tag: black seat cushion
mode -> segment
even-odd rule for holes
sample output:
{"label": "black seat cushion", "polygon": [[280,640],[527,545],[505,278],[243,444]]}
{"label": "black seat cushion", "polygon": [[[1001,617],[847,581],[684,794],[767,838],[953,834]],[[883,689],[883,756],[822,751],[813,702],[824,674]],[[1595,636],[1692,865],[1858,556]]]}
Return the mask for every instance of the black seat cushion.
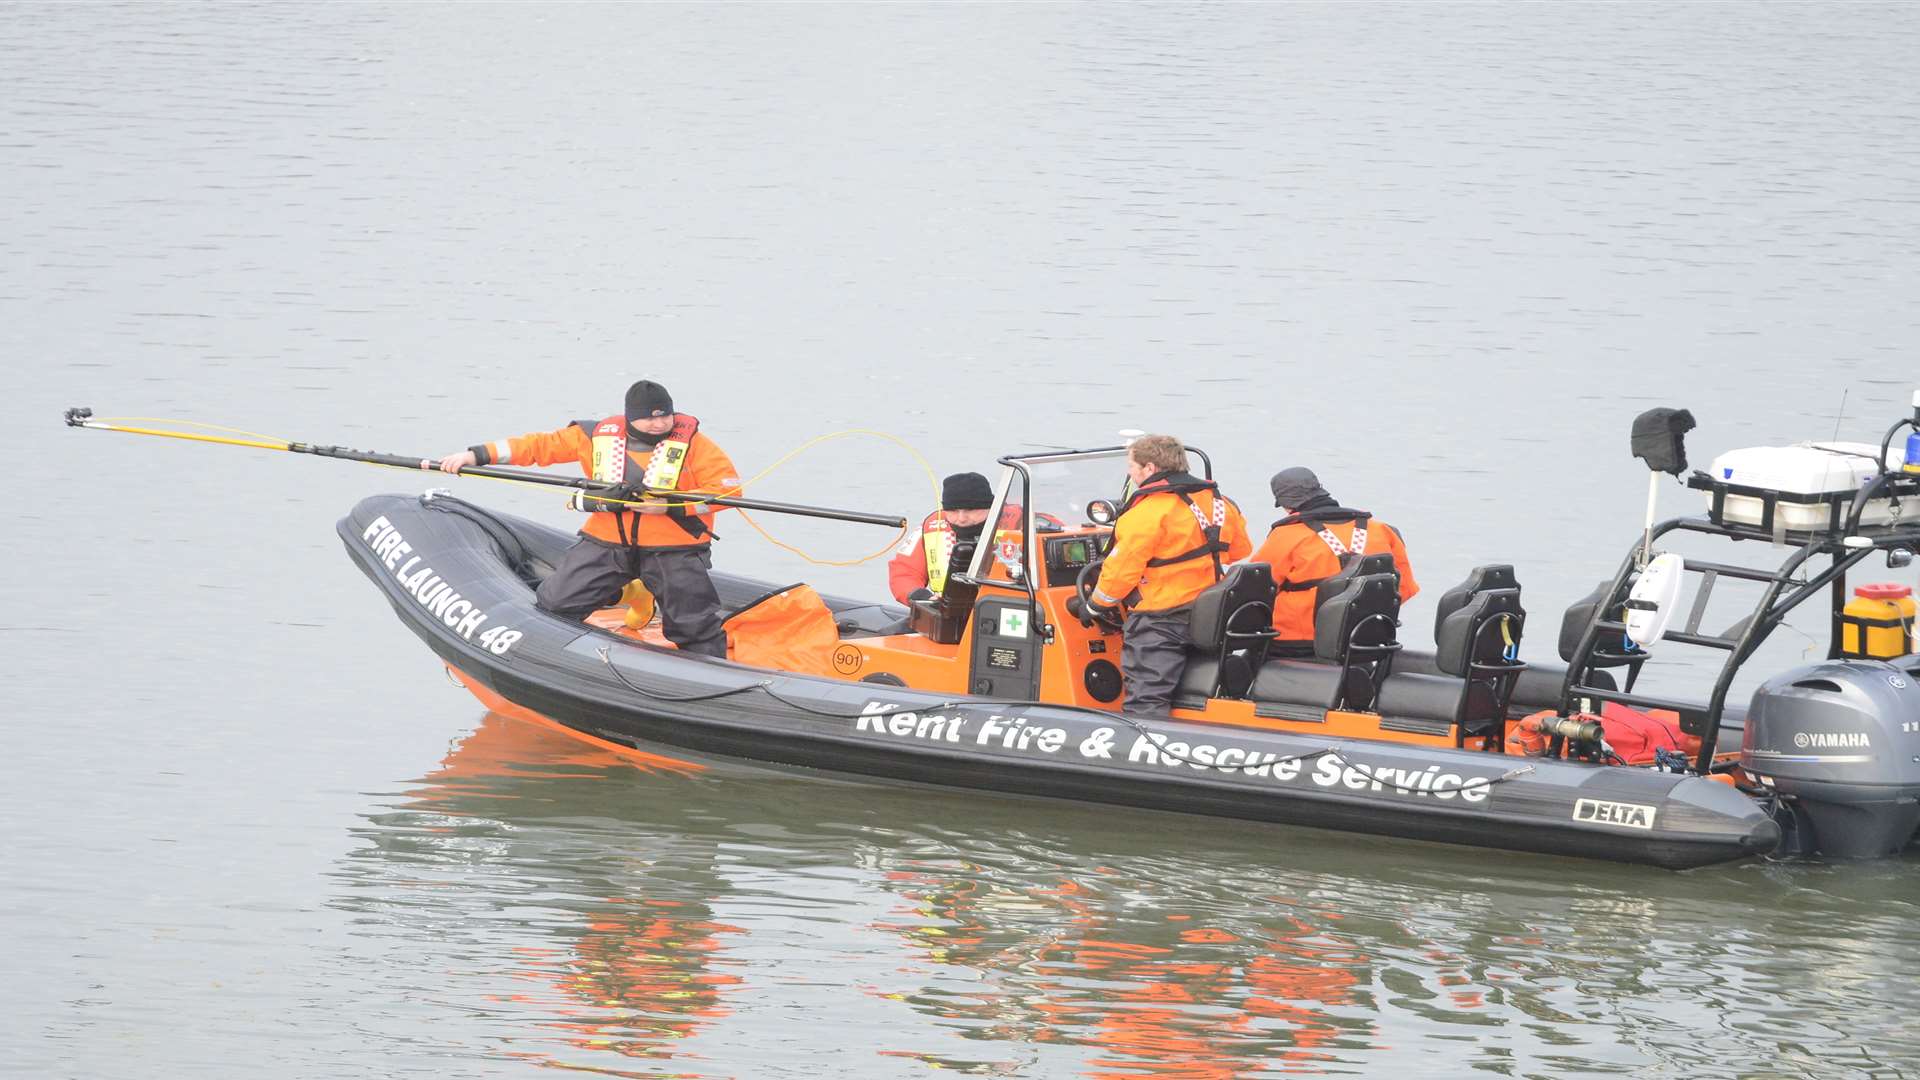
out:
{"label": "black seat cushion", "polygon": [[1240,651],[1216,655],[1189,653],[1182,677],[1176,688],[1176,702],[1187,701],[1190,707],[1202,708],[1208,698],[1239,699],[1247,695],[1252,680],[1250,674],[1253,666],[1246,654]]}
{"label": "black seat cushion", "polygon": [[[1520,715],[1544,709],[1557,709],[1567,673],[1563,664],[1530,664],[1519,673],[1510,701],[1509,714]],[[1589,685],[1604,689],[1614,689],[1617,683],[1608,672],[1593,672],[1589,677]]]}
{"label": "black seat cushion", "polygon": [[1458,722],[1466,695],[1466,680],[1442,674],[1420,674],[1396,671],[1385,680],[1379,694],[1378,711],[1384,716],[1411,717],[1454,723]]}
{"label": "black seat cushion", "polygon": [[[1544,709],[1557,708],[1567,673],[1566,666],[1558,664],[1529,662],[1518,674],[1509,705],[1509,715],[1518,716]],[[1394,674],[1442,675],[1433,652],[1405,650],[1396,656],[1393,668]],[[1589,677],[1594,687],[1613,690],[1617,685],[1612,676],[1605,671],[1595,671]],[[1455,678],[1456,685],[1463,681]]]}
{"label": "black seat cushion", "polygon": [[1480,735],[1497,729],[1504,718],[1496,715],[1495,682],[1485,679],[1467,680],[1444,675],[1430,675],[1395,672],[1389,675],[1381,687],[1377,711],[1386,717],[1409,717],[1467,726],[1467,734]]}
{"label": "black seat cushion", "polygon": [[1343,678],[1347,677],[1347,671],[1340,666],[1299,660],[1269,660],[1255,676],[1250,695],[1255,700],[1305,706],[1320,710],[1332,709],[1340,699]]}

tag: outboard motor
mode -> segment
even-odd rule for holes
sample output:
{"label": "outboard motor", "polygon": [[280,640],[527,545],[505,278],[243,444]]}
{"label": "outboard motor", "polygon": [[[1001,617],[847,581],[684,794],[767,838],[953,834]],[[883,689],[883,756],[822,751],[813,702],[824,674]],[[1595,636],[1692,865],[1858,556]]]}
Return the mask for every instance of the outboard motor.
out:
{"label": "outboard motor", "polygon": [[1844,857],[1878,857],[1897,853],[1913,838],[1920,823],[1920,654],[1889,661],[1830,661],[1799,668],[1770,679],[1755,691],[1745,728],[1740,761],[1747,774],[1782,796],[1782,809],[1793,818],[1781,822],[1801,852]]}

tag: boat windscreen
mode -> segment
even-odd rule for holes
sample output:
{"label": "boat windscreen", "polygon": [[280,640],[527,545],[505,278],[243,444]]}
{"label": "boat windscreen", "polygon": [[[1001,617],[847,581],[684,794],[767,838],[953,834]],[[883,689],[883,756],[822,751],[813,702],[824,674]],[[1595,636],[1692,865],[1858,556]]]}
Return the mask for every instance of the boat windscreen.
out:
{"label": "boat windscreen", "polygon": [[[1078,528],[1094,524],[1087,516],[1087,504],[1094,500],[1107,500],[1117,506],[1122,499],[1126,482],[1126,449],[1117,449],[1026,461],[1026,466],[1031,476],[1031,499],[1036,529],[1045,532],[1051,527]],[[1049,517],[1059,525],[1050,526]]]}

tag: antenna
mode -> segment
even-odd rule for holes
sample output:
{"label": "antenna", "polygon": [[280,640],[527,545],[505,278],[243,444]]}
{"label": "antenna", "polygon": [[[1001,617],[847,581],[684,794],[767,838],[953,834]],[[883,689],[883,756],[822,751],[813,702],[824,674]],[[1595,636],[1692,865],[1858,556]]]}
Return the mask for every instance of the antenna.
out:
{"label": "antenna", "polygon": [[1848,395],[1850,388],[1843,388],[1843,394],[1835,424],[1834,433],[1831,442],[1837,442],[1840,431],[1842,421],[1844,417],[1844,411]]}

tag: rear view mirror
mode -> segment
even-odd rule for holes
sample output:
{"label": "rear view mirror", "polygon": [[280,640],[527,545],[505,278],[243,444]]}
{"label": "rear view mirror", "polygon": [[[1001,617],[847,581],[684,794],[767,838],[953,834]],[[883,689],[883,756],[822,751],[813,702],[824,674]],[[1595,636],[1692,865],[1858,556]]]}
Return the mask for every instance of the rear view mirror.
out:
{"label": "rear view mirror", "polygon": [[1097,499],[1089,502],[1086,507],[1086,516],[1091,523],[1101,526],[1111,525],[1117,519],[1117,513],[1113,503],[1103,499]]}

